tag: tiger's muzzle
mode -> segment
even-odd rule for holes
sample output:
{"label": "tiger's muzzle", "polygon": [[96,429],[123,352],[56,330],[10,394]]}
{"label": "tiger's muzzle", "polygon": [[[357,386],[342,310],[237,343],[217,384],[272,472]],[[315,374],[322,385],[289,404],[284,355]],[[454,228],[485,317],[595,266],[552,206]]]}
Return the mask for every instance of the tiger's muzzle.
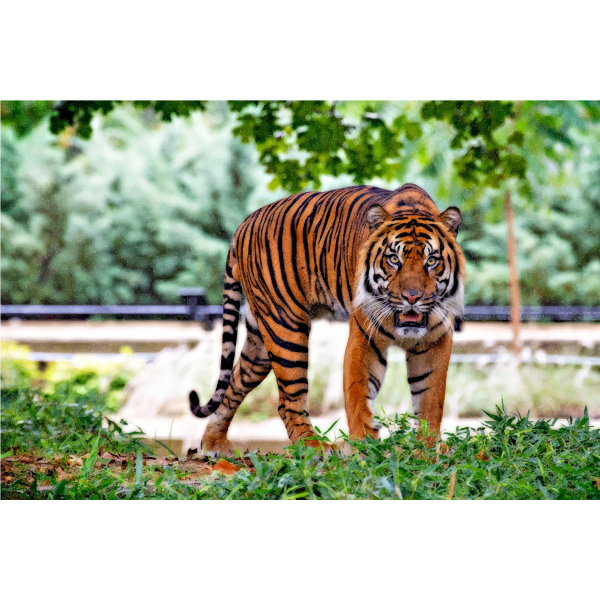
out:
{"label": "tiger's muzzle", "polygon": [[427,326],[428,316],[426,313],[419,313],[413,310],[402,313],[398,312],[395,313],[395,328],[405,327],[418,328]]}

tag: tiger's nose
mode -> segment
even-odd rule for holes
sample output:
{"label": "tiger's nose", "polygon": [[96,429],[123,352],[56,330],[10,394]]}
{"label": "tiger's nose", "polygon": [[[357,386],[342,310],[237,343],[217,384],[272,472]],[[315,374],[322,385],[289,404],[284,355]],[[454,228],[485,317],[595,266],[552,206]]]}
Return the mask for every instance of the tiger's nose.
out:
{"label": "tiger's nose", "polygon": [[410,290],[403,291],[401,295],[411,304],[413,304],[422,297],[422,294],[418,292],[419,291],[412,289],[408,289]]}

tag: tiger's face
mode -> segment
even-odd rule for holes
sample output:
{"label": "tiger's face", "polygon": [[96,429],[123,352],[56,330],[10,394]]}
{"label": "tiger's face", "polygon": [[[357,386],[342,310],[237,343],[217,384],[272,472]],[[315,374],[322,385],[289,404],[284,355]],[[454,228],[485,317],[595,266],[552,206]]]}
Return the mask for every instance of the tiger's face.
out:
{"label": "tiger's face", "polygon": [[392,323],[396,338],[421,338],[431,331],[442,326],[449,330],[454,326],[454,317],[462,314],[463,304],[464,257],[455,237],[462,220],[459,208],[451,207],[436,217],[428,217],[418,214],[406,214],[393,218],[381,206],[373,206],[367,214],[371,233],[361,252],[361,267],[358,274],[357,289],[354,305],[361,308],[374,324]]}

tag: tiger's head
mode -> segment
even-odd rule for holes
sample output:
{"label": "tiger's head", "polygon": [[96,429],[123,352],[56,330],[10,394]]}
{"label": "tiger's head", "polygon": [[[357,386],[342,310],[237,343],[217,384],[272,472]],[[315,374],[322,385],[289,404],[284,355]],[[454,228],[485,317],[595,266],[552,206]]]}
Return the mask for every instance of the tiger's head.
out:
{"label": "tiger's head", "polygon": [[361,251],[354,306],[363,310],[369,317],[374,326],[392,321],[396,338],[421,338],[432,330],[443,326],[448,330],[454,327],[454,318],[463,312],[463,284],[465,276],[465,259],[455,237],[463,220],[459,209],[452,206],[437,216],[428,216],[418,213],[405,213],[392,217],[382,206],[374,205],[367,213],[370,234]]}

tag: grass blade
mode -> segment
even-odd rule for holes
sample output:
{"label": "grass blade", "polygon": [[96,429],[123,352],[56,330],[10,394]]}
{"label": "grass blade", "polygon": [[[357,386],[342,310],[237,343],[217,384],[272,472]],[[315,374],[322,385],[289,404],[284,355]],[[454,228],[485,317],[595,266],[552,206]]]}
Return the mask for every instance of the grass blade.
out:
{"label": "grass blade", "polygon": [[64,494],[66,487],[66,479],[62,479],[55,487],[52,493],[52,498],[55,499]]}

